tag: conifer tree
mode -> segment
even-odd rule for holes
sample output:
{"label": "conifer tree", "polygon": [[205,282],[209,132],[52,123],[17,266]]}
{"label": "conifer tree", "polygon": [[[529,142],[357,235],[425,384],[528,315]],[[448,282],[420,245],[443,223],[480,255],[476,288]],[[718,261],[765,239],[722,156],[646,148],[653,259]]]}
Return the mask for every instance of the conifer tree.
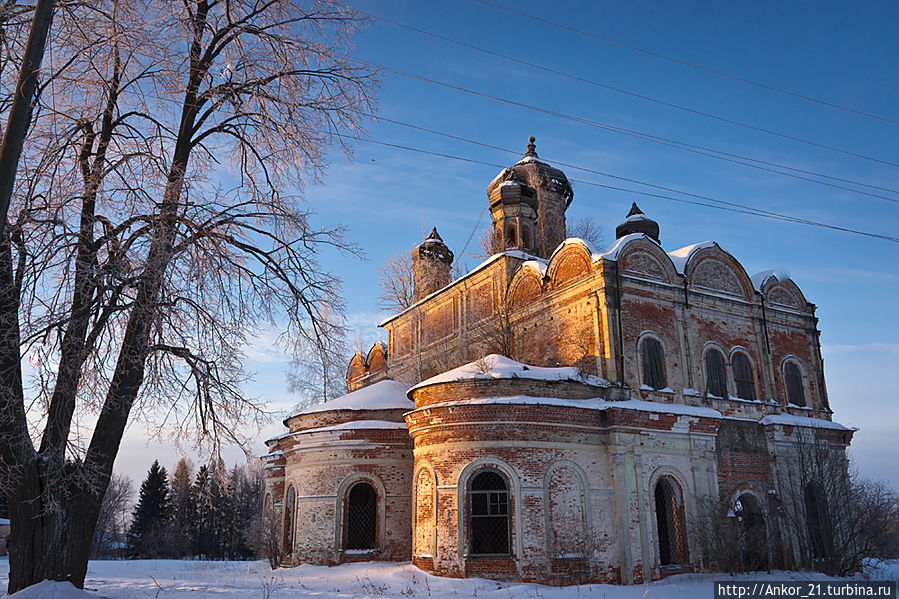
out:
{"label": "conifer tree", "polygon": [[192,492],[193,464],[183,456],[177,463],[171,478],[171,489],[170,500],[172,520],[171,531],[171,537],[169,547],[172,557],[182,558],[188,555],[192,552],[191,535],[191,529],[197,511]]}
{"label": "conifer tree", "polygon": [[129,553],[131,557],[142,558],[161,557],[165,555],[166,541],[170,522],[169,491],[168,477],[165,468],[160,466],[158,461],[154,461],[148,472],[147,478],[141,484],[138,503],[133,514],[133,520],[129,533]]}

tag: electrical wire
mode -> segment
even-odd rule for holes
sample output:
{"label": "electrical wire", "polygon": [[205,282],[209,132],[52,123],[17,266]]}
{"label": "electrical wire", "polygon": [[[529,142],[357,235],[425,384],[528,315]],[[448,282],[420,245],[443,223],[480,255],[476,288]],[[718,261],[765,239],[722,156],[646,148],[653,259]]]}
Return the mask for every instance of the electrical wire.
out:
{"label": "electrical wire", "polygon": [[591,79],[487,49],[384,17],[356,9],[357,13],[395,26],[505,60],[605,89],[721,122],[808,145],[813,147],[894,166],[899,165],[871,156],[788,134],[710,113],[614,86]]}
{"label": "electrical wire", "polygon": [[487,0],[474,0],[482,4],[511,13],[567,31],[615,45],[661,59],[761,88],[858,115],[898,125],[899,121],[818,98],[771,85],[702,65],[601,36],[512,8],[491,2]]}
{"label": "electrical wire", "polygon": [[[899,244],[899,237],[891,236],[793,216],[706,196],[701,196],[673,190],[673,193],[682,193],[698,198],[704,198],[705,201],[692,200],[668,195],[626,188],[586,180],[568,179],[572,182],[624,193],[637,195],[742,214],[798,224],[802,224],[837,231],[878,239]],[[412,146],[365,137],[349,135],[339,135],[339,137],[376,145],[474,164],[505,169],[504,165],[442,152],[438,152]]]}

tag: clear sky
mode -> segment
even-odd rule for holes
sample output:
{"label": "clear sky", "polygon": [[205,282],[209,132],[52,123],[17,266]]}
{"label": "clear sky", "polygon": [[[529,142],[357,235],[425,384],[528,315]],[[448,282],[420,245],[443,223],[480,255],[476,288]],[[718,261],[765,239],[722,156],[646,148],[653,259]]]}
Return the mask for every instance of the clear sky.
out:
{"label": "clear sky", "polygon": [[[379,94],[379,116],[516,151],[512,154],[382,121],[370,123],[369,135],[378,141],[500,165],[512,164],[524,153],[528,135],[535,135],[540,158],[814,221],[884,235],[899,235],[899,190],[899,131],[899,2],[602,2],[490,0],[613,41],[678,59],[681,63],[562,29],[471,0],[449,2],[358,0],[353,6],[376,16],[355,38],[354,56],[390,68],[541,109],[531,109],[385,71]],[[899,487],[899,320],[897,314],[899,243],[826,229],[615,191],[591,183],[654,192],[647,187],[568,167],[561,167],[575,183],[569,219],[591,216],[603,229],[607,243],[633,201],[660,224],[662,245],[669,251],[711,238],[741,261],[750,274],[772,267],[788,273],[818,309],[829,394],[836,420],[858,428],[851,453],[862,473]],[[304,193],[319,222],[346,224],[349,238],[366,249],[367,262],[324,254],[323,264],[342,275],[351,323],[371,342],[378,340],[377,268],[386,259],[415,245],[434,225],[460,260],[472,267],[479,261],[461,252],[470,236],[487,224],[485,188],[500,168],[361,142],[351,163],[337,153],[323,182]],[[887,189],[823,180],[887,198],[877,198],[748,167],[614,132],[600,123]],[[250,354],[257,378],[247,391],[270,400],[275,409],[287,410],[298,400],[286,391],[286,359],[265,336]],[[170,467],[178,457],[169,446],[148,442],[145,427],[138,422],[126,434],[116,468],[139,482],[154,457]],[[873,118],[755,86],[683,64],[695,64],[881,117]],[[510,61],[400,27],[387,19],[583,79],[578,80]],[[617,92],[582,80],[594,82],[781,134],[766,133]],[[252,451],[263,453],[262,439],[282,431],[278,422],[261,433]]]}

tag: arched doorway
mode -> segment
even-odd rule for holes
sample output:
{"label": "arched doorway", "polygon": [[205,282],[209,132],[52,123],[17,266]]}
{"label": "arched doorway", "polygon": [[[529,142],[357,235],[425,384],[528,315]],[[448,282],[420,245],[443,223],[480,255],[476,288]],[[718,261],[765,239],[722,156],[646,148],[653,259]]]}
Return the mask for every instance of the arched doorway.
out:
{"label": "arched doorway", "polygon": [[659,565],[666,566],[684,564],[689,563],[686,538],[686,528],[683,501],[683,494],[679,484],[669,476],[662,476],[656,484],[654,496],[656,512],[659,553]]}
{"label": "arched doorway", "polygon": [[377,495],[372,485],[366,482],[359,482],[352,486],[348,494],[346,514],[346,550],[364,550],[376,548],[377,513]]}
{"label": "arched doorway", "polygon": [[743,493],[737,500],[734,507],[737,523],[740,529],[740,538],[744,570],[753,571],[768,570],[768,540],[766,520],[760,504],[751,493]]}

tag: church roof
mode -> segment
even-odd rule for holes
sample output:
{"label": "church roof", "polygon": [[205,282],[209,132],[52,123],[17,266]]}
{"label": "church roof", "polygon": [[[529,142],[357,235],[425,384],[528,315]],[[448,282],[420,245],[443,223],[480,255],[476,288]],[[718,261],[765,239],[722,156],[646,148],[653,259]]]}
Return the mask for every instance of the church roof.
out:
{"label": "church roof", "polygon": [[411,409],[415,406],[406,396],[409,385],[396,380],[386,379],[321,404],[315,405],[300,412],[294,416],[313,413],[338,410],[368,410]]}
{"label": "church roof", "polygon": [[497,354],[491,354],[481,359],[439,374],[423,381],[411,388],[409,392],[419,388],[434,384],[459,381],[495,379],[529,379],[549,381],[573,381],[600,387],[609,387],[609,382],[602,378],[587,374],[575,367],[541,367],[523,364],[505,356]]}

